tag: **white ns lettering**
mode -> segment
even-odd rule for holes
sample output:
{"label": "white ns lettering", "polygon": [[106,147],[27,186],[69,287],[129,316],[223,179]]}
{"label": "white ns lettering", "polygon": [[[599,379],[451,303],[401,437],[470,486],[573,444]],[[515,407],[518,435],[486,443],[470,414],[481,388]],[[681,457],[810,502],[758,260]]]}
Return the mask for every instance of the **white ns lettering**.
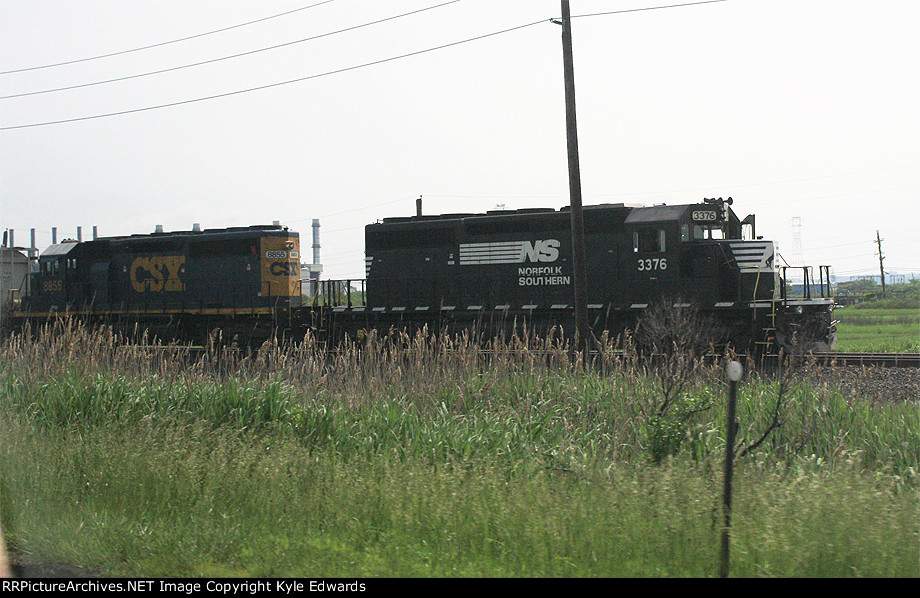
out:
{"label": "white ns lettering", "polygon": [[558,260],[560,242],[554,238],[547,240],[538,240],[533,243],[526,241],[522,242],[523,261],[540,262],[552,262]]}

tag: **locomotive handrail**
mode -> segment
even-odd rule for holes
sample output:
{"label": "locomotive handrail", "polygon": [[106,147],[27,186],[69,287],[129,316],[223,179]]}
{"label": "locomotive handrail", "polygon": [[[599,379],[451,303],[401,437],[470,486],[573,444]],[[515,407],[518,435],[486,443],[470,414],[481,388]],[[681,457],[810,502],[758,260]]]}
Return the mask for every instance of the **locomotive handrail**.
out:
{"label": "locomotive handrail", "polygon": [[755,307],[753,311],[752,318],[756,320],[756,308],[757,294],[761,273],[759,266],[758,268],[753,291],[753,295],[752,299],[754,303]]}
{"label": "locomotive handrail", "polygon": [[787,270],[802,270],[803,275],[802,282],[802,299],[809,300],[816,298],[827,299],[832,297],[832,289],[830,281],[830,266],[826,265],[818,265],[819,275],[819,285],[814,282],[813,266],[780,266],[779,269],[783,283],[780,285],[781,299],[784,301],[790,298],[787,292],[786,284],[792,284],[787,277]]}
{"label": "locomotive handrail", "polygon": [[8,288],[8,297],[7,301],[10,306],[14,308],[21,304],[22,292],[21,288]]}
{"label": "locomotive handrail", "polygon": [[[830,265],[819,265],[819,273],[821,284],[821,298],[832,298],[833,294],[833,290],[831,286],[830,271]],[[825,281],[827,286],[827,292],[825,295]]]}
{"label": "locomotive handrail", "polygon": [[[329,279],[325,280],[301,280],[301,296],[303,292],[303,285],[306,281],[312,289],[311,303],[313,307],[322,307],[327,308],[345,306],[349,308],[362,306],[366,305],[366,279]],[[353,284],[359,284],[360,290],[354,289]]]}

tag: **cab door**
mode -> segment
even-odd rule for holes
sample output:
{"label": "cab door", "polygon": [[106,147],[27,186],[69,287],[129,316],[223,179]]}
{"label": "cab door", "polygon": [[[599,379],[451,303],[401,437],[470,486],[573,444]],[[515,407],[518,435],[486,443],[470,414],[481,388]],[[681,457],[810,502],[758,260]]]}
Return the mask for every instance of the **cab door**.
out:
{"label": "cab door", "polygon": [[676,263],[673,239],[664,225],[651,223],[628,228],[628,238],[631,243],[629,255],[624,258],[625,274],[634,281],[633,287],[627,298],[634,304],[639,303],[649,304],[666,295],[675,296],[679,293],[674,283]]}

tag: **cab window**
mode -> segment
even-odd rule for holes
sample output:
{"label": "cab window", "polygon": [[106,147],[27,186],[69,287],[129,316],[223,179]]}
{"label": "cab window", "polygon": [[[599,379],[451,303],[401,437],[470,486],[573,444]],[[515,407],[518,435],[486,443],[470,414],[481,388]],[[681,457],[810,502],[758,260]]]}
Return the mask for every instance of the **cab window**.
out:
{"label": "cab window", "polygon": [[642,229],[633,232],[633,251],[636,253],[661,253],[666,251],[665,234],[664,229]]}
{"label": "cab window", "polygon": [[41,262],[41,272],[46,275],[51,276],[57,276],[59,273],[60,264],[59,260],[53,260],[49,261]]}
{"label": "cab window", "polygon": [[695,224],[693,227],[693,236],[695,240],[714,239],[724,239],[725,237],[724,232],[721,225],[701,225]]}

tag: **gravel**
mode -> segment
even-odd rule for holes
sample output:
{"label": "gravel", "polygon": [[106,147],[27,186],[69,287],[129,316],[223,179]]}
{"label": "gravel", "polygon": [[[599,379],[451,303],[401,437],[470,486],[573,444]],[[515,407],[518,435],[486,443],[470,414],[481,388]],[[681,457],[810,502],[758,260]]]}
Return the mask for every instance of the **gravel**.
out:
{"label": "gravel", "polygon": [[847,366],[834,368],[824,367],[815,368],[815,372],[821,379],[837,385],[844,391],[869,401],[873,404],[896,402],[909,402],[920,403],[920,368],[872,367]]}

